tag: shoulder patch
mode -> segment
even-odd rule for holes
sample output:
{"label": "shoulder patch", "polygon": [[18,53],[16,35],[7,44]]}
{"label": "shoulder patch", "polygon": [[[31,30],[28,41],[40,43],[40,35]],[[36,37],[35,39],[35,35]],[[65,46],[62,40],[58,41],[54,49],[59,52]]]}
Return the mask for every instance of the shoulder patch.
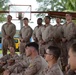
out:
{"label": "shoulder patch", "polygon": [[33,65],[34,64],[30,64],[29,67],[32,67]]}

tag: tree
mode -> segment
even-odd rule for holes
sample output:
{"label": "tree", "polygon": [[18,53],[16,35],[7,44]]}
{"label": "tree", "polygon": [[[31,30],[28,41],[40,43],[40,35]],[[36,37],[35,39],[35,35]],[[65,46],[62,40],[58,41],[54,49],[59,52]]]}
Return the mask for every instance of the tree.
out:
{"label": "tree", "polygon": [[66,4],[66,9],[72,11],[76,11],[76,0],[68,0]]}
{"label": "tree", "polygon": [[[39,4],[39,8],[36,10],[41,11],[66,11],[64,10],[76,11],[76,0],[36,0]],[[37,14],[38,17],[39,15],[42,16],[44,15],[42,14]]]}
{"label": "tree", "polygon": [[[0,11],[4,11],[8,9],[8,4],[9,0],[0,0]],[[5,13],[1,13],[0,16],[0,22],[3,22],[5,19]]]}

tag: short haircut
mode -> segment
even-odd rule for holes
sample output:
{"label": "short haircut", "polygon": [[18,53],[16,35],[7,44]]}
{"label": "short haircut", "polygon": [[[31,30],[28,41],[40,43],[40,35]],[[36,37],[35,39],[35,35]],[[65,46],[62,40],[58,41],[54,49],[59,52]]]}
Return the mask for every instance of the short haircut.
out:
{"label": "short haircut", "polygon": [[61,18],[57,17],[56,18],[56,19],[60,19],[61,21]]}
{"label": "short haircut", "polygon": [[45,16],[45,18],[48,18],[50,20],[51,19],[50,16]]}
{"label": "short haircut", "polygon": [[73,43],[70,48],[72,48],[72,52],[76,53],[76,43]]}
{"label": "short haircut", "polygon": [[28,18],[24,18],[23,20],[25,20],[29,21]]}
{"label": "short haircut", "polygon": [[26,44],[25,48],[28,47],[34,47],[37,51],[38,53],[39,51],[39,45],[35,42],[31,42],[27,44]]}
{"label": "short haircut", "polygon": [[67,13],[66,15],[70,15],[72,17],[71,13]]}
{"label": "short haircut", "polygon": [[10,16],[12,19],[12,16],[11,15],[7,15]]}
{"label": "short haircut", "polygon": [[11,44],[9,44],[8,47],[14,47],[12,48],[16,49],[15,45]]}
{"label": "short haircut", "polygon": [[42,21],[42,18],[39,18],[37,19]]}
{"label": "short haircut", "polygon": [[55,46],[49,46],[48,48],[55,58],[56,60],[60,57],[61,53],[61,52],[60,48],[59,48]]}

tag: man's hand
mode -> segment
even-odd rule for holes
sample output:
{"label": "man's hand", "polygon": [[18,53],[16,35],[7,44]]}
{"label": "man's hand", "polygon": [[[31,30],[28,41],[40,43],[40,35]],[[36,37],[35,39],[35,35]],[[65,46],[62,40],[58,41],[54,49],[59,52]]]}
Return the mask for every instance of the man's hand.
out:
{"label": "man's hand", "polygon": [[0,62],[1,65],[5,65],[6,63],[7,62],[2,62],[4,61]]}
{"label": "man's hand", "polygon": [[6,35],[5,37],[6,39],[10,39],[10,36]]}
{"label": "man's hand", "polygon": [[36,38],[33,40],[36,42],[38,42],[38,39]]}
{"label": "man's hand", "polygon": [[66,38],[62,38],[62,42],[66,42],[68,40]]}
{"label": "man's hand", "polygon": [[10,75],[10,71],[9,70],[5,70],[3,73],[3,75]]}
{"label": "man's hand", "polygon": [[25,40],[21,39],[19,40],[22,42]]}
{"label": "man's hand", "polygon": [[42,44],[45,45],[47,43],[45,41],[41,40],[40,41],[41,46]]}
{"label": "man's hand", "polygon": [[9,61],[8,59],[8,64],[11,65],[12,65],[16,62],[15,61],[14,59],[10,59]]}

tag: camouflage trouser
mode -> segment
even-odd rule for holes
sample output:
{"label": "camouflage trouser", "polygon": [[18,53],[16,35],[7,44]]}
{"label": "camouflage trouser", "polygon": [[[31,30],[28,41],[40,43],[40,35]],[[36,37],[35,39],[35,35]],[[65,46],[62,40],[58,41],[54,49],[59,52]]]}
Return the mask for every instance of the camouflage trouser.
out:
{"label": "camouflage trouser", "polygon": [[65,71],[65,67],[67,66],[68,62],[68,54],[67,47],[67,43],[63,43],[62,41],[61,45],[61,49],[62,47],[61,52],[61,58],[62,70]]}
{"label": "camouflage trouser", "polygon": [[69,41],[63,43],[62,41],[61,45],[61,49],[62,47],[61,52],[61,60],[63,72],[64,70],[65,72],[65,68],[68,63],[68,54],[69,48],[70,48],[72,44],[76,42],[76,40],[73,40],[73,39]]}
{"label": "camouflage trouser", "polygon": [[2,75],[2,74],[5,69],[1,67],[3,66],[0,65],[0,75]]}
{"label": "camouflage trouser", "polygon": [[13,46],[15,49],[15,43],[13,38],[9,38],[11,39],[6,40],[8,39],[3,39],[2,47],[3,51],[3,53],[2,51],[3,55],[6,55],[7,54],[8,46]]}
{"label": "camouflage trouser", "polygon": [[76,40],[73,40],[73,39],[69,41],[63,43],[63,41],[61,46],[62,48],[62,52],[61,50],[62,57],[64,57],[65,62],[67,58],[68,61],[67,56],[68,58],[68,53],[69,49],[73,43],[76,43]]}
{"label": "camouflage trouser", "polygon": [[12,66],[8,66],[7,68],[9,69],[9,68],[13,70],[10,72],[13,73],[19,73],[25,70],[24,69],[21,65],[17,65],[19,66],[16,66],[12,69]]}
{"label": "camouflage trouser", "polygon": [[9,75],[24,75],[22,71],[21,73],[12,73]]}
{"label": "camouflage trouser", "polygon": [[24,72],[26,68],[23,68],[23,67],[19,65],[20,66],[16,66],[14,70],[12,71],[10,75],[23,75],[23,70]]}
{"label": "camouflage trouser", "polygon": [[67,51],[68,51],[72,44],[75,43],[76,43],[76,39],[72,39],[69,41],[67,41]]}
{"label": "camouflage trouser", "polygon": [[43,56],[44,56],[44,54],[46,50],[49,46],[55,46],[53,45],[57,46],[56,45],[53,41],[50,41],[46,43],[47,44],[41,45],[39,43],[39,54]]}
{"label": "camouflage trouser", "polygon": [[42,56],[44,56],[45,50],[44,45],[40,45],[39,43],[39,54]]}
{"label": "camouflage trouser", "polygon": [[30,43],[28,42],[20,42],[19,49],[20,54],[24,54],[25,52],[25,47],[27,43]]}
{"label": "camouflage trouser", "polygon": [[22,43],[22,41],[19,46],[19,50],[20,54],[26,53],[25,52],[25,47],[26,43]]}

